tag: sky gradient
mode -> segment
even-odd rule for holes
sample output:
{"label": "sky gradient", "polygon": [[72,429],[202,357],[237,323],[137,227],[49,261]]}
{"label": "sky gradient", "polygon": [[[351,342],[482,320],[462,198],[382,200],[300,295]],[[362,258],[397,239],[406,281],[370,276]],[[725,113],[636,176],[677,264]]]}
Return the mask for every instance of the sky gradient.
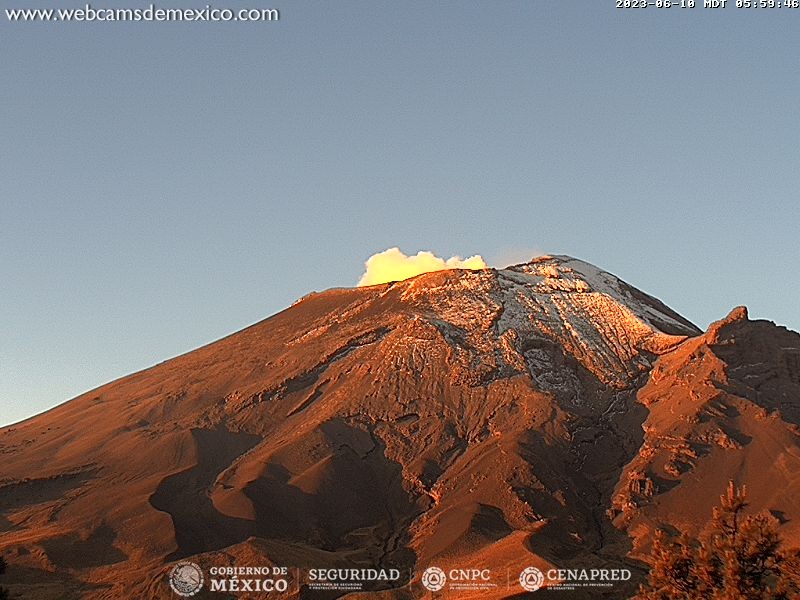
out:
{"label": "sky gradient", "polygon": [[[185,352],[273,314],[310,291],[357,284],[367,256],[397,245],[408,254],[427,249],[441,256],[480,254],[495,267],[541,251],[571,255],[598,265],[657,297],[702,327],[739,304],[748,304],[752,318],[766,318],[799,330],[800,124],[800,10],[616,10],[612,0],[471,2],[291,1],[272,5],[282,11],[280,23],[0,23],[0,425],[26,418],[100,384]],[[2,0],[2,8],[33,6],[29,1]],[[214,6],[249,6],[239,1]]]}

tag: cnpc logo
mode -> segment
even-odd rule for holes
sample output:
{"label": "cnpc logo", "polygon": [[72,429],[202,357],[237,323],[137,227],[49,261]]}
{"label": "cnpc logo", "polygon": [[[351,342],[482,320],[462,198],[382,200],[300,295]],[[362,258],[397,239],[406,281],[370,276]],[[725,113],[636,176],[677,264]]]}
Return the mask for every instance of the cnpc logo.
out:
{"label": "cnpc logo", "polygon": [[455,568],[451,569],[446,573],[441,568],[433,566],[426,569],[423,573],[421,580],[422,585],[430,591],[434,592],[442,590],[449,580],[453,584],[458,584],[461,589],[465,589],[462,584],[471,584],[481,582],[490,582],[492,578],[490,569],[465,569]]}

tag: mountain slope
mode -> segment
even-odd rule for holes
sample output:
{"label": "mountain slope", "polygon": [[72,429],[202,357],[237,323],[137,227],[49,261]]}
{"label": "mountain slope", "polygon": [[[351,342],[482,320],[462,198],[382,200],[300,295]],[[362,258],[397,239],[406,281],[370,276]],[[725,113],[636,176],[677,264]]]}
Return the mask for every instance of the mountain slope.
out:
{"label": "mountain slope", "polygon": [[722,489],[730,479],[747,486],[749,503],[762,510],[769,510],[781,524],[781,534],[794,546],[800,545],[800,501],[797,494],[800,478],[800,335],[765,321],[749,321],[745,307],[739,307],[726,318],[711,325],[706,334],[693,339],[658,360],[645,386],[639,391],[639,400],[650,410],[644,426],[645,440],[635,459],[626,466],[614,499],[617,526],[626,528],[636,540],[638,552],[647,550],[654,525],[665,521],[696,535],[717,502],[718,494],[708,492]]}
{"label": "mountain slope", "polygon": [[[428,565],[484,564],[517,572],[528,565],[632,565],[626,554],[641,552],[641,537],[665,515],[673,516],[696,490],[679,471],[672,488],[658,487],[660,497],[675,499],[663,513],[651,495],[647,503],[634,493],[639,475],[663,468],[646,449],[661,443],[677,425],[668,406],[692,394],[675,376],[665,382],[663,374],[695,367],[700,378],[725,366],[705,367],[697,346],[713,348],[718,361],[738,370],[731,392],[749,398],[752,375],[767,378],[754,394],[778,425],[753,462],[785,455],[790,473],[797,447],[791,431],[797,371],[791,331],[753,374],[743,366],[754,362],[750,341],[729,345],[708,340],[739,326],[739,337],[769,339],[774,325],[759,322],[719,327],[705,335],[662,303],[587,263],[558,255],[501,270],[435,272],[398,283],[312,294],[271,318],[203,348],[96,389],[53,410],[0,432],[4,469],[0,481],[0,547],[11,564],[10,583],[28,597],[171,598],[163,576],[166,564],[188,557],[205,564],[281,564],[301,568],[325,566],[397,567],[404,575],[389,597],[423,593],[416,575]],[[788,493],[758,499],[767,508],[792,516]],[[752,475],[714,461],[719,479]],[[783,360],[789,365],[779,381],[768,377]],[[609,597],[625,597],[632,588],[616,587]],[[700,435],[697,420],[680,436]],[[505,587],[480,597],[508,597]],[[300,597],[322,597],[301,587]],[[771,412],[781,402],[781,417]]]}

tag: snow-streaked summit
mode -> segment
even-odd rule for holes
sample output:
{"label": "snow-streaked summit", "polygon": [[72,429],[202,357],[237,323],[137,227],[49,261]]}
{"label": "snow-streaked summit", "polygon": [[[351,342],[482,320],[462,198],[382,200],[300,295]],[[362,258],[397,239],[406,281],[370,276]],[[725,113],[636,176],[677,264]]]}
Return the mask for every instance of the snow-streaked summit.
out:
{"label": "snow-streaked summit", "polygon": [[652,357],[674,347],[688,337],[699,334],[700,330],[661,302],[598,267],[568,256],[540,256],[528,262],[498,270],[460,271],[424,275],[392,285],[383,294],[390,294],[402,289],[402,298],[438,328],[448,340],[463,340],[464,346],[483,353],[494,352],[500,371],[529,373],[537,387],[553,391],[579,387],[572,381],[576,376],[572,362],[576,361],[605,384],[624,388],[640,373],[649,369]]}
{"label": "snow-streaked summit", "polygon": [[679,335],[696,335],[701,332],[696,326],[675,312],[659,300],[642,292],[612,274],[584,261],[565,255],[537,257],[528,263],[507,267],[504,271],[521,271],[529,275],[543,277],[545,281],[544,287],[553,290],[602,293],[625,305],[646,323],[664,333]]}
{"label": "snow-streaked summit", "polygon": [[556,344],[606,383],[623,386],[635,374],[650,367],[649,355],[659,354],[681,342],[688,336],[700,334],[699,329],[658,300],[631,286],[617,277],[586,262],[567,256],[542,256],[524,264],[513,266],[498,272],[499,296],[506,310],[498,323],[498,333],[513,329],[527,347],[524,352],[531,374],[544,385],[560,367],[553,362],[553,348],[545,349],[537,347],[536,340],[545,340]]}

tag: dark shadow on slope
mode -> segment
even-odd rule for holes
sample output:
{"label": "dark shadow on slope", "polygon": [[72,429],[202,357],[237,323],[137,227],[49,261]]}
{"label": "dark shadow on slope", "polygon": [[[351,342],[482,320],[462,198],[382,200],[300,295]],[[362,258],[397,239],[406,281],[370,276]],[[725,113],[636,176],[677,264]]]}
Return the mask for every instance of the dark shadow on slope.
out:
{"label": "dark shadow on slope", "polygon": [[710,346],[713,352],[726,363],[727,384],[716,382],[717,387],[731,394],[747,399],[770,412],[778,411],[784,421],[800,426],[800,334],[766,321],[752,321],[740,320],[726,325],[719,330],[716,343]]}
{"label": "dark shadow on slope", "polygon": [[111,586],[104,584],[92,584],[80,580],[63,571],[53,572],[47,570],[17,565],[11,557],[7,573],[3,577],[3,586],[9,588],[13,600],[22,600],[42,598],[65,600],[81,600],[92,594]]}
{"label": "dark shadow on slope", "polygon": [[[587,394],[585,403],[576,408],[559,398],[557,402],[571,415],[562,423],[569,436],[545,436],[542,431],[530,430],[520,442],[519,455],[526,460],[543,489],[515,490],[547,524],[528,539],[526,543],[531,551],[562,567],[631,566],[624,558],[632,547],[632,539],[613,525],[608,513],[614,491],[625,467],[638,453],[644,439],[642,427],[649,411],[635,400],[638,390],[647,378],[641,376],[629,389],[616,391],[604,386],[585,369],[576,369],[582,388]],[[631,590],[636,587],[637,581],[628,583]],[[635,580],[640,576],[637,569],[633,569]]]}
{"label": "dark shadow on slope", "polygon": [[501,539],[512,533],[514,530],[506,521],[503,511],[498,507],[485,504],[479,504],[478,510],[473,516],[470,525],[470,531],[490,541],[496,541]]}
{"label": "dark shadow on slope", "polygon": [[0,515],[0,533],[13,531],[19,529],[15,524],[4,517]]}
{"label": "dark shadow on slope", "polygon": [[81,486],[99,472],[96,468],[88,467],[73,472],[61,474],[47,478],[23,480],[0,485],[0,513],[22,507],[58,500],[62,498],[70,491]]}
{"label": "dark shadow on slope", "polygon": [[224,429],[209,430],[193,429],[191,432],[196,446],[197,462],[195,466],[164,479],[150,498],[152,507],[170,514],[172,518],[178,550],[169,556],[167,560],[175,560],[202,552],[220,549],[244,540],[252,533],[252,523],[246,520],[229,517],[221,514],[215,509],[207,492],[219,473],[223,471],[238,457],[259,443],[262,438],[252,434],[232,432]]}
{"label": "dark shadow on slope", "polygon": [[[408,528],[421,510],[402,486],[402,470],[399,464],[386,458],[384,443],[369,431],[337,419],[319,425],[328,442],[310,481],[307,474],[303,484],[283,465],[271,463],[266,466],[263,474],[243,490],[255,509],[255,520],[230,517],[218,512],[208,496],[208,490],[218,475],[239,456],[260,442],[260,437],[223,430],[192,430],[199,458],[196,466],[164,479],[150,499],[150,504],[172,516],[178,550],[166,558],[173,560],[234,545],[252,537],[288,542],[329,552],[332,568],[396,568],[409,575],[417,558],[408,546]],[[297,567],[320,567],[325,565],[296,563]],[[409,580],[407,575],[397,585],[404,585]]]}
{"label": "dark shadow on slope", "polygon": [[[304,544],[347,558],[354,566],[396,568],[409,574],[417,558],[408,546],[408,527],[422,510],[402,485],[402,467],[385,456],[385,444],[369,431],[349,424],[338,418],[320,425],[329,445],[315,459],[317,463],[300,475],[291,473],[284,465],[270,464],[260,478],[244,489],[256,510],[256,535],[268,539],[275,539]],[[397,584],[406,584],[407,578]]]}
{"label": "dark shadow on slope", "polygon": [[92,532],[88,538],[82,540],[76,533],[43,541],[42,546],[51,562],[60,568],[81,569],[115,564],[127,560],[128,556],[112,544],[117,536],[115,531],[107,524],[103,524]]}

